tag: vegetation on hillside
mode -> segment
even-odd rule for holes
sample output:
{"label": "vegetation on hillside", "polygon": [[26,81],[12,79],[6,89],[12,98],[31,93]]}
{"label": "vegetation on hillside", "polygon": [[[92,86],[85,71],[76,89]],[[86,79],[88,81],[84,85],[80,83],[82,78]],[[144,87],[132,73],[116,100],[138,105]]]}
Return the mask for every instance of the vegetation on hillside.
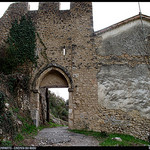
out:
{"label": "vegetation on hillside", "polygon": [[2,134],[0,134],[0,146],[11,146],[13,142],[20,141],[18,140],[24,139],[23,135],[25,132],[23,131],[28,131],[28,134],[33,128],[33,122],[30,117],[29,111],[27,112],[26,113],[21,111],[17,106],[17,102],[12,100],[13,99],[9,99],[4,93],[0,91],[0,127]]}
{"label": "vegetation on hillside", "polygon": [[30,112],[26,110],[26,111],[21,109],[20,100],[19,102],[17,97],[19,93],[19,91],[23,91],[23,93],[28,94],[29,88],[30,74],[30,70],[32,66],[36,64],[37,57],[35,53],[36,43],[35,32],[35,28],[30,18],[26,16],[22,16],[20,20],[16,20],[13,22],[9,32],[8,38],[4,46],[0,48],[0,82],[1,86],[0,93],[0,127],[2,134],[0,134],[0,146],[9,146],[11,142],[9,141],[14,141],[18,139],[23,139],[22,133],[23,135],[24,133],[23,129],[27,129],[25,130],[30,132],[31,126],[34,126],[32,121],[30,117]]}
{"label": "vegetation on hillside", "polygon": [[49,93],[49,99],[50,113],[52,114],[57,118],[61,119],[65,121],[68,121],[68,108],[69,102],[68,100],[66,101],[61,97],[55,95],[55,93],[52,93],[50,90]]}
{"label": "vegetation on hillside", "polygon": [[[27,138],[31,138],[37,134],[41,129],[50,127],[50,128],[54,127],[63,126],[50,121],[45,125],[44,125],[37,127],[33,124],[33,122],[30,117],[30,113],[23,113],[17,106],[16,101],[12,102],[4,93],[0,91],[0,129],[2,129],[2,133],[4,134],[0,134],[0,146],[14,146],[12,145],[21,146],[30,146],[28,145],[24,145],[24,143],[23,141]],[[52,94],[53,101],[50,101],[54,104],[53,113],[54,115],[62,119],[63,118],[67,118],[67,115],[63,115],[65,114],[63,112],[65,108],[65,112],[67,108],[67,107],[64,108],[65,104],[64,106],[65,101],[62,98],[58,97],[54,94]],[[59,113],[55,111],[58,109],[59,111]],[[9,106],[6,106],[6,104],[9,104]],[[54,101],[55,99],[55,103]]]}

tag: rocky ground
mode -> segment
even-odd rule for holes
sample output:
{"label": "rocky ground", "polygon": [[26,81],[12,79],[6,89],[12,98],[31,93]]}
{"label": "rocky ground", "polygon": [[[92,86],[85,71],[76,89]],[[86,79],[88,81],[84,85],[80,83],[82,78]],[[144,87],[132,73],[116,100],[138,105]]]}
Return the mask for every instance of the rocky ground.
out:
{"label": "rocky ground", "polygon": [[24,142],[25,145],[28,146],[98,146],[99,144],[99,143],[94,137],[90,136],[88,136],[71,132],[67,130],[69,128],[67,127],[58,127],[54,128],[46,128],[40,131],[37,136],[34,137],[34,139],[26,139]]}

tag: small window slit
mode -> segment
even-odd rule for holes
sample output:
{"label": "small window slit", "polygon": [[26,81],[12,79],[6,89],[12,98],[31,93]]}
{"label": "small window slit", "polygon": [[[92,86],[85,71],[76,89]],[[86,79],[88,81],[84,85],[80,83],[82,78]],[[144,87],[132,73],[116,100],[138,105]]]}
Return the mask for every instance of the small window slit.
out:
{"label": "small window slit", "polygon": [[66,55],[66,50],[67,49],[63,48],[63,55]]}

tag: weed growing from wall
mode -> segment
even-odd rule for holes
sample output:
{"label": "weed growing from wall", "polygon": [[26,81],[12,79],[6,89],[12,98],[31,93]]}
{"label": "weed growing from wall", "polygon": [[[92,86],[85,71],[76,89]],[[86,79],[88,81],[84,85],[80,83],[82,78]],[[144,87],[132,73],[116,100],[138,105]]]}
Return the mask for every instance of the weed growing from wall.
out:
{"label": "weed growing from wall", "polygon": [[0,129],[2,129],[4,133],[6,133],[12,136],[13,138],[13,136],[17,130],[17,127],[14,126],[15,123],[14,122],[13,115],[12,117],[12,112],[9,112],[11,111],[5,109],[5,94],[4,96],[3,92],[0,91]]}

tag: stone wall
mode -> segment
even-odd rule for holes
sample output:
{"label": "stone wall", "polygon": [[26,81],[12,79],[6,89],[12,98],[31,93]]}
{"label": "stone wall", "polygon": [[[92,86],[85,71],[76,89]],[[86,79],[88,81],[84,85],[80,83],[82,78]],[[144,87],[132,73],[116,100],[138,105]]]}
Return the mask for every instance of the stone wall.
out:
{"label": "stone wall", "polygon": [[[25,113],[28,112],[30,108],[30,104],[29,95],[28,91],[24,89],[23,84],[19,84],[22,83],[24,83],[24,75],[22,74],[14,74],[6,75],[0,74],[0,91],[4,94],[6,98],[5,102],[6,102],[10,103],[10,107],[11,106],[21,109],[19,110]],[[12,81],[16,81],[14,82],[12,84]],[[16,85],[16,87],[13,86]]]}
{"label": "stone wall", "polygon": [[[15,11],[19,7],[21,12],[19,16],[25,14],[31,17],[36,27],[36,53],[39,57],[37,67],[32,68],[31,76],[32,75],[30,87],[30,106],[31,116],[37,126],[39,125],[39,121],[42,121],[42,117],[41,106],[45,106],[44,89],[42,92],[41,87],[48,86],[60,86],[57,82],[57,80],[54,80],[48,75],[53,74],[53,71],[58,71],[59,76],[54,76],[59,78],[60,83],[69,88],[69,128],[74,129],[84,129],[98,131],[114,132],[130,134],[143,139],[147,139],[150,127],[149,108],[149,72],[145,63],[145,59],[144,55],[149,54],[148,48],[149,41],[142,38],[143,36],[138,22],[127,26],[123,29],[118,28],[116,33],[112,31],[110,35],[104,36],[106,34],[99,35],[95,35],[93,29],[92,2],[71,2],[70,10],[59,10],[59,2],[39,2],[39,9],[35,11],[28,11],[28,7],[27,3],[19,3],[11,5],[14,8],[10,11],[11,6],[0,20],[0,29],[2,29],[0,37],[1,43],[4,43],[4,39],[8,36],[8,32],[11,25],[11,19],[9,20],[6,16],[10,18],[15,14],[19,14]],[[145,35],[149,35],[149,23],[148,20],[145,24]],[[6,28],[2,23],[5,19],[9,27]],[[42,105],[40,104],[40,95],[42,96]],[[7,15],[7,12],[15,12]],[[65,48],[65,56],[63,53]]]}
{"label": "stone wall", "polygon": [[[103,42],[101,43],[101,47],[98,48],[97,51],[98,54],[104,56],[112,55],[116,55],[119,56],[123,54],[134,55],[145,55],[145,51],[149,52],[149,47],[147,47],[148,41],[147,42],[147,37],[150,33],[149,28],[150,30],[150,22],[146,21],[143,21],[144,25],[144,27],[142,30],[142,26],[140,20],[138,20],[132,27],[132,23],[128,23],[129,28],[125,27],[124,31],[122,31],[123,29],[117,33],[111,33],[111,34],[106,36],[105,33],[101,35]],[[120,30],[118,29],[113,29],[116,30]]]}
{"label": "stone wall", "polygon": [[109,109],[121,109],[127,112],[134,110],[138,111],[142,117],[150,119],[149,112],[150,114],[150,103],[149,101],[150,97],[150,93],[149,89],[150,85],[150,73],[146,65],[142,64],[144,65],[137,65],[137,66],[133,68],[125,65],[119,65],[103,66],[98,74],[99,102],[100,104]]}
{"label": "stone wall", "polygon": [[3,45],[4,47],[5,45],[5,43],[7,39],[9,32],[10,27],[11,29],[11,24],[15,19],[19,20],[21,17],[23,15],[27,13],[29,8],[28,7],[28,3],[26,2],[22,2],[24,3],[12,3],[8,8],[4,14],[0,19],[0,44],[1,50]]}
{"label": "stone wall", "polygon": [[[69,99],[70,119],[70,128],[84,128],[84,124],[81,124],[80,118],[78,112],[81,113],[80,111],[86,113],[87,104],[91,106],[91,103],[97,103],[97,81],[96,76],[97,72],[95,67],[96,66],[92,67],[96,60],[96,56],[95,51],[93,48],[93,31],[92,8],[92,3],[88,2],[81,3],[79,2],[72,2],[70,10],[59,10],[57,2],[53,3],[39,3],[39,10],[34,13],[29,12],[28,14],[33,18],[38,34],[37,39],[37,54],[39,58],[37,68],[32,72],[33,82],[39,70],[43,70],[47,64],[53,64],[55,68],[65,68],[65,73],[69,72],[72,82],[68,81],[68,87],[74,89],[69,94]],[[33,95],[33,101],[32,99],[33,105],[33,112],[37,110],[36,107],[38,107],[37,101]],[[67,54],[63,55],[63,50],[65,48],[66,53]],[[49,78],[46,75],[45,78]],[[37,91],[38,91],[38,87],[36,87]],[[38,92],[36,95],[38,98]]]}
{"label": "stone wall", "polygon": [[[144,34],[142,30],[141,22],[136,20],[136,21],[129,23],[117,28],[113,31],[109,31],[96,36],[96,52],[98,56],[99,64],[98,63],[99,69],[97,76],[98,80],[98,98],[99,106],[104,108],[109,111],[106,111],[105,117],[101,117],[100,121],[101,120],[107,129],[107,124],[109,124],[109,130],[111,133],[115,130],[133,135],[141,138],[146,139],[149,134],[150,124],[149,125],[150,119],[149,115],[150,111],[150,105],[149,101],[150,97],[149,86],[150,74],[149,65],[147,65],[150,61],[144,57],[149,54],[149,42],[148,38],[149,34],[150,24],[148,21],[143,20],[144,26]],[[102,127],[103,130],[108,130]],[[112,113],[107,113],[110,111]]]}

